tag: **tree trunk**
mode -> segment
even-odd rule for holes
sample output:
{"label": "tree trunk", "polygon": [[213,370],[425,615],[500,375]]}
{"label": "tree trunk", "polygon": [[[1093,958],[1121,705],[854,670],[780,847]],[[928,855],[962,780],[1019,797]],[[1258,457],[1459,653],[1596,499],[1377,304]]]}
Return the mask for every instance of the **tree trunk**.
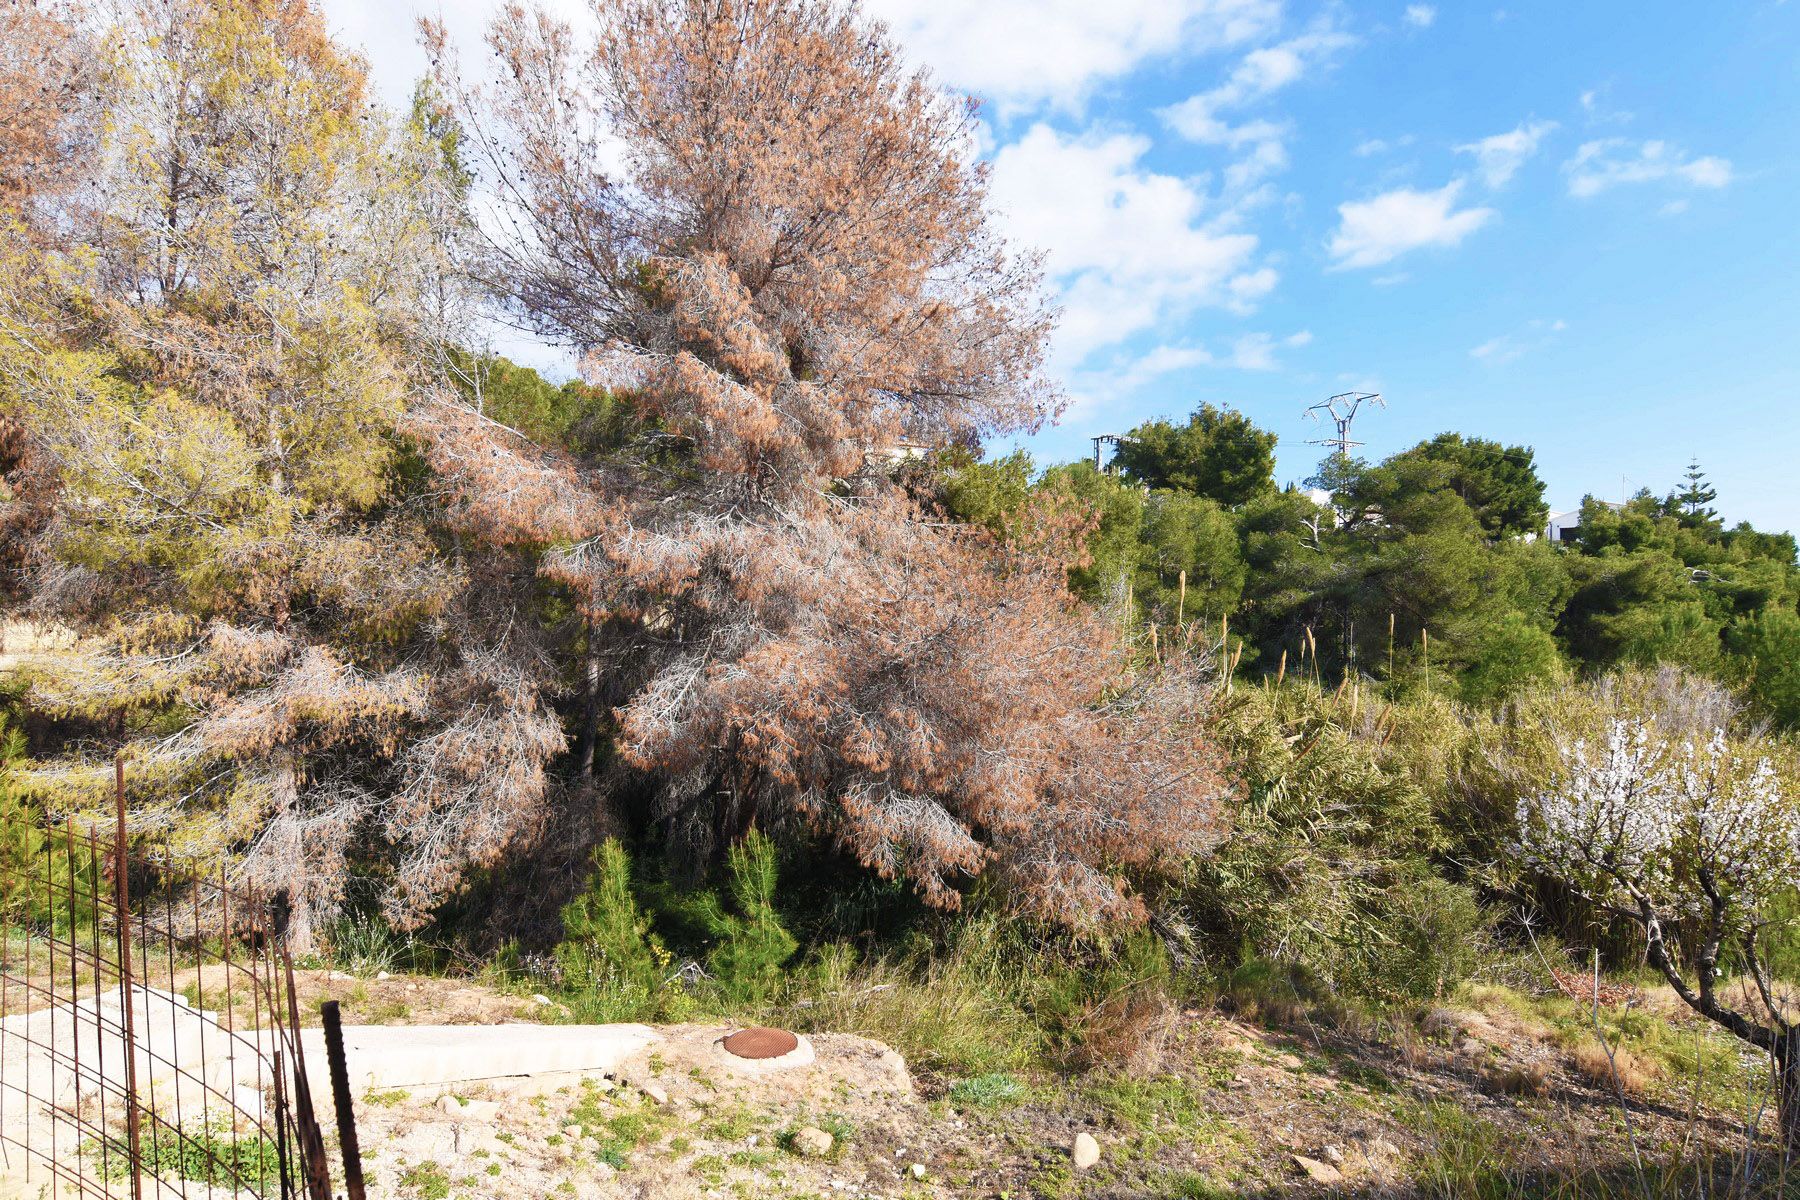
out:
{"label": "tree trunk", "polygon": [[1780,1128],[1790,1159],[1800,1158],[1800,1029],[1793,1029],[1777,1036],[1775,1058]]}
{"label": "tree trunk", "polygon": [[592,620],[586,623],[583,663],[581,714],[581,726],[577,749],[577,777],[584,790],[592,788],[596,766],[600,717],[600,685],[601,666],[595,629]]}

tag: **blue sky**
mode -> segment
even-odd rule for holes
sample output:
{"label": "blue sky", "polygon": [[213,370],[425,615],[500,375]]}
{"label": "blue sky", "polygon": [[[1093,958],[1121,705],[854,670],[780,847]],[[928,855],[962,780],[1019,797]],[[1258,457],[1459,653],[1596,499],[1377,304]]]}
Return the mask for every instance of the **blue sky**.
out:
{"label": "blue sky", "polygon": [[[1535,446],[1553,508],[1673,485],[1692,456],[1713,478],[1725,518],[1800,532],[1800,3],[1714,2],[1323,5],[1274,0],[871,0],[913,56],[949,86],[982,96],[999,218],[1017,240],[1042,247],[1065,310],[1052,361],[1072,400],[1065,422],[1025,443],[1047,462],[1086,454],[1088,437],[1210,402],[1235,406],[1280,435],[1278,478],[1303,479],[1321,453],[1303,409],[1335,391],[1380,390],[1390,407],[1359,416],[1355,432],[1375,458],[1447,429]],[[398,98],[422,68],[405,8],[325,0],[334,29],[369,52],[381,88]],[[490,5],[467,1],[432,9],[471,47]]]}

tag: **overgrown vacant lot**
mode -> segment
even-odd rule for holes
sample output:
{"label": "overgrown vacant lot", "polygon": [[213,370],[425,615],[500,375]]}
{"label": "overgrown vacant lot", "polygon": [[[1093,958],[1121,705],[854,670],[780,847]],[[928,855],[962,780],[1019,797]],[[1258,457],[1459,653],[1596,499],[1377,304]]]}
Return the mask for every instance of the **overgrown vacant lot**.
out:
{"label": "overgrown vacant lot", "polygon": [[[546,0],[441,0],[445,18],[406,26],[424,55],[365,54],[338,33],[354,0],[0,0],[0,949],[51,975],[41,946],[84,920],[45,864],[96,830],[122,843],[88,865],[90,935],[104,941],[103,894],[193,914],[193,944],[298,957],[307,1021],[335,996],[359,1023],[634,1022],[682,1033],[611,1079],[563,1080],[537,1094],[362,1096],[377,1191],[410,1200],[551,1195],[1160,1197],[1358,1192],[1478,1199],[1776,1195],[1800,1151],[1800,548],[1792,532],[1739,520],[1755,467],[1666,459],[1677,432],[1761,442],[1794,371],[1749,372],[1743,347],[1792,356],[1791,338],[1758,336],[1793,228],[1778,136],[1725,155],[1652,128],[1651,86],[1703,88],[1689,123],[1763,103],[1790,129],[1795,5],[1534,5],[1516,21],[1401,0]],[[819,1067],[739,1087],[676,1047],[751,1022],[816,1036]],[[1388,415],[1360,389],[1313,403],[1339,430],[1321,461],[1295,461],[1304,389],[1379,376],[1412,382]],[[973,95],[918,56],[937,42],[962,69],[1026,68],[1038,99]],[[232,1023],[243,1006],[182,948],[167,989]],[[1506,133],[1488,104],[1553,67],[1559,103]],[[1307,132],[1280,106],[1335,85],[1376,105]],[[1406,129],[1389,94],[1403,60],[1445,70]],[[1583,232],[1555,246],[1519,209],[1534,186]],[[1134,128],[1105,59],[1155,72]],[[1680,61],[1614,72],[1663,20]],[[1767,229],[1699,205],[1767,194]],[[1465,238],[1508,277],[1451,280]],[[1736,39],[1768,59],[1694,67],[1746,21]],[[1569,393],[1487,371],[1526,355]],[[1443,54],[1453,38],[1506,80],[1497,90]],[[1593,489],[1622,474],[1666,483],[1610,502]],[[269,920],[234,925],[225,890],[254,894]],[[1432,398],[1489,430],[1428,425]],[[1734,259],[1697,240],[1706,227],[1742,238]],[[545,370],[495,354],[497,329]]]}
{"label": "overgrown vacant lot", "polygon": [[[380,1195],[514,1197],[520,1187],[579,1195],[760,1196],[1194,1197],[1359,1193],[1438,1196],[1742,1194],[1747,1118],[1759,1114],[1760,1158],[1774,1132],[1766,1069],[1729,1040],[1682,1016],[1656,988],[1617,987],[1624,1001],[1599,1010],[1555,991],[1474,985],[1447,1002],[1375,1016],[1263,984],[1222,997],[1216,1007],[1136,1011],[1116,1033],[1139,1047],[1123,1066],[1057,1070],[1045,1065],[969,1073],[950,1059],[979,1060],[980,1031],[935,1031],[923,1021],[878,1030],[937,1066],[906,1072],[862,1037],[815,1032],[819,1064],[798,1074],[744,1083],[679,1043],[635,1060],[609,1080],[553,1080],[525,1089],[470,1090],[456,1098],[379,1091],[360,1098],[359,1121]],[[307,995],[343,997],[351,1021],[405,1021],[481,1011],[494,1021],[567,1016],[529,996],[421,975],[355,980],[318,972],[301,981]],[[1078,1169],[1070,1151],[1083,1131],[1098,1143],[1099,1163]],[[831,1134],[829,1150],[809,1155],[795,1135],[808,1128]],[[792,1018],[824,1006],[801,1003],[787,1010]],[[1015,1050],[995,1043],[984,1052],[1002,1058]],[[706,1039],[730,1027],[699,1027]]]}

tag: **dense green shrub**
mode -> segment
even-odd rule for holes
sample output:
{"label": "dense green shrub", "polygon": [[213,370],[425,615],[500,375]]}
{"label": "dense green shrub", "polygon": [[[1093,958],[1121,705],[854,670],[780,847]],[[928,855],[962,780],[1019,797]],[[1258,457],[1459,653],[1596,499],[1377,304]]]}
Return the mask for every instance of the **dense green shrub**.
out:
{"label": "dense green shrub", "polygon": [[607,840],[596,850],[588,887],[563,912],[564,940],[553,953],[576,1008],[594,1021],[683,1017],[702,1009],[749,1011],[770,1001],[784,984],[784,969],[798,945],[774,905],[779,872],[777,848],[764,834],[754,831],[728,851],[723,888],[677,888],[667,883],[636,885],[630,853],[619,840]]}
{"label": "dense green shrub", "polygon": [[23,881],[32,861],[41,851],[44,839],[37,813],[18,794],[11,781],[12,763],[20,756],[21,740],[0,718],[0,919],[19,920],[33,900]]}
{"label": "dense green shrub", "polygon": [[773,907],[778,878],[778,855],[771,839],[754,830],[747,837],[729,849],[726,888],[731,899],[731,909],[714,901],[707,916],[715,943],[705,959],[708,973],[721,1001],[735,1005],[758,1005],[769,999],[782,984],[784,965],[793,957],[798,945]]}
{"label": "dense green shrub", "polygon": [[1464,746],[1463,723],[1449,702],[1428,696],[1396,705],[1348,688],[1332,694],[1302,682],[1240,689],[1223,710],[1221,732],[1243,775],[1245,796],[1230,837],[1210,860],[1197,864],[1185,897],[1214,963],[1227,972],[1246,959],[1288,964],[1331,989],[1376,998],[1425,998],[1451,988],[1474,969],[1486,922],[1470,888],[1438,873],[1452,846],[1438,812]]}
{"label": "dense green shrub", "polygon": [[574,1006],[583,1019],[603,1022],[654,1018],[666,1007],[671,956],[653,932],[633,893],[631,863],[625,846],[611,838],[596,848],[588,888],[566,907],[563,914],[565,939],[553,952]]}

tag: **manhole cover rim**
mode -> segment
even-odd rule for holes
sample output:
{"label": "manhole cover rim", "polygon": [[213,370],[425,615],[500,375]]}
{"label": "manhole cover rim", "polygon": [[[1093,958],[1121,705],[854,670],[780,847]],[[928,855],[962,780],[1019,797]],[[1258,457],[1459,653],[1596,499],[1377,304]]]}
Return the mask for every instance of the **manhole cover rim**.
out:
{"label": "manhole cover rim", "polygon": [[800,1044],[799,1038],[791,1032],[771,1027],[755,1026],[737,1030],[721,1039],[721,1046],[728,1053],[736,1057],[751,1060],[764,1060],[781,1058],[797,1049]]}

